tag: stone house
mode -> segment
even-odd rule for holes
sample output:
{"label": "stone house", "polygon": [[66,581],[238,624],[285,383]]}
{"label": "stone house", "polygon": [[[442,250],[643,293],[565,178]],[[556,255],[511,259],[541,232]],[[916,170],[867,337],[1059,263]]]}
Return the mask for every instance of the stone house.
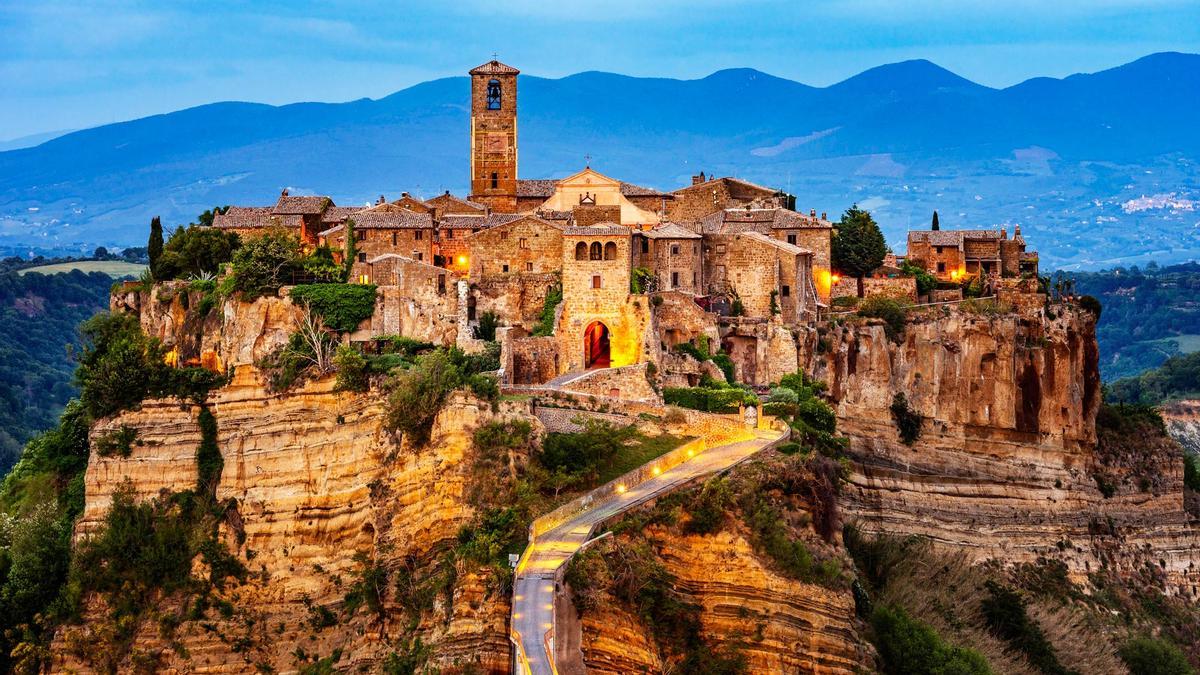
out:
{"label": "stone house", "polygon": [[321,196],[293,196],[285,189],[273,207],[241,207],[231,206],[225,214],[218,214],[214,217],[213,226],[225,230],[234,232],[242,236],[253,236],[271,228],[281,227],[295,233],[305,245],[310,247],[318,245],[319,233],[323,228],[322,220],[326,211],[335,205],[330,198]]}
{"label": "stone house", "polygon": [[611,223],[584,227],[572,226],[564,228],[562,238],[562,276],[563,302],[556,334],[560,347],[559,351],[565,371],[631,365],[641,361],[642,336],[645,326],[645,315],[630,311],[631,229],[622,225]]}
{"label": "stone house", "polygon": [[702,173],[692,176],[692,185],[671,192],[673,198],[666,203],[666,218],[672,222],[683,223],[697,223],[704,217],[728,208],[743,207],[749,204],[764,206],[788,206],[786,197],[780,191],[731,177],[707,177]]}
{"label": "stone house", "polygon": [[701,253],[701,235],[677,224],[665,223],[654,228],[633,233],[633,266],[649,269],[655,276],[654,291],[677,291],[701,296],[703,288],[703,259]]}
{"label": "stone house", "polygon": [[741,300],[747,318],[766,319],[779,315],[783,322],[792,325],[815,317],[818,298],[812,274],[813,255],[810,251],[754,231],[746,231],[736,234],[705,234],[703,249],[706,289],[709,294],[727,294]]}
{"label": "stone house", "polygon": [[[357,278],[368,271],[364,267],[370,259],[386,254],[397,254],[416,261],[432,264],[433,256],[434,223],[431,215],[426,213],[416,213],[393,205],[387,204],[381,207],[360,210],[347,219],[353,221],[357,259],[352,270],[352,277]],[[320,232],[320,243],[330,247],[339,259],[345,245],[346,223],[342,223]]]}
{"label": "stone house", "polygon": [[956,282],[965,277],[973,276],[990,277],[1015,277],[1038,273],[1038,257],[1036,252],[1026,251],[1026,243],[1017,225],[1010,240],[1006,228],[981,230],[915,230],[907,233],[907,263],[922,266],[941,281]]}
{"label": "stone house", "polygon": [[831,294],[832,278],[831,255],[832,223],[822,214],[818,217],[815,210],[806,215],[782,207],[762,208],[727,208],[700,219],[700,230],[706,234],[732,234],[746,232],[756,232],[811,252],[813,256],[812,263],[812,278],[820,302],[828,304]]}
{"label": "stone house", "polygon": [[498,214],[500,222],[475,232],[468,237],[466,242],[469,253],[469,277],[472,282],[485,281],[496,277],[527,274],[540,275],[557,272],[561,269],[563,240],[562,227],[531,215]]}

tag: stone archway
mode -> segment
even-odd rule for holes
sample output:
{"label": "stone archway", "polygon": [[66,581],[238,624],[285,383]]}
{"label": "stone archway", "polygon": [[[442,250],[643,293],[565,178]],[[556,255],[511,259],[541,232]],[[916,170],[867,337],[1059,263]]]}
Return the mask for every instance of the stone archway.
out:
{"label": "stone archway", "polygon": [[605,324],[597,320],[588,325],[584,333],[584,364],[586,369],[603,368],[609,368],[611,363],[609,337],[609,330]]}

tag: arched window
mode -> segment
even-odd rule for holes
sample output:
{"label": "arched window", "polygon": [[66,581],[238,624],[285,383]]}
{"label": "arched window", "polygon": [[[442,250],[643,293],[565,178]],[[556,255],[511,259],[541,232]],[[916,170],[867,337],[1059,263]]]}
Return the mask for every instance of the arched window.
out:
{"label": "arched window", "polygon": [[487,86],[487,95],[486,106],[488,110],[501,110],[501,85],[498,79],[491,79]]}
{"label": "arched window", "polygon": [[582,242],[578,242],[575,248],[575,260],[588,260],[588,247],[586,243],[581,241]]}
{"label": "arched window", "polygon": [[615,260],[617,256],[617,245],[613,242],[607,242],[604,247],[604,256],[603,256],[605,260]]}
{"label": "arched window", "polygon": [[602,245],[598,242],[593,242],[590,247],[590,259],[594,261],[597,260],[602,260],[603,256],[603,252]]}

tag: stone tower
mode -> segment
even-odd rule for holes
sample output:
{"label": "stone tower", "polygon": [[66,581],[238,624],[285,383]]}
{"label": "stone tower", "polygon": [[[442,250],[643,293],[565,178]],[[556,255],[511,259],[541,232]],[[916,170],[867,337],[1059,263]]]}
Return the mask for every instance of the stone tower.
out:
{"label": "stone tower", "polygon": [[493,60],[471,70],[471,200],[489,206],[494,212],[515,213],[517,209],[517,77],[519,70]]}

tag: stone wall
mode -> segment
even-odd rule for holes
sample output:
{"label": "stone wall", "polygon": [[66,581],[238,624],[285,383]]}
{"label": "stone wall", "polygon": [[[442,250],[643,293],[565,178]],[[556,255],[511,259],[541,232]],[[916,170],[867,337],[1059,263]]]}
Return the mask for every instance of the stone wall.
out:
{"label": "stone wall", "polygon": [[[434,263],[433,252],[434,228],[369,228],[356,227],[354,230],[356,250],[359,255],[352,273],[356,276],[368,270],[361,267],[368,261],[380,255],[395,254],[430,264]],[[343,229],[324,237],[329,247],[335,251],[340,252],[344,250],[345,240],[345,230]]]}
{"label": "stone wall", "polygon": [[594,370],[563,385],[563,389],[577,393],[642,401],[661,401],[661,397],[651,384],[647,375],[647,363],[641,363],[630,366]]}
{"label": "stone wall", "polygon": [[[907,277],[869,277],[864,279],[864,297],[879,296],[896,298],[915,303],[917,299],[917,287],[915,278]],[[857,297],[857,279],[850,277],[843,277],[832,287],[832,297]]]}
{"label": "stone wall", "polygon": [[550,272],[542,274],[528,274],[502,275],[472,283],[470,295],[474,303],[476,319],[485,312],[491,311],[497,314],[506,325],[521,327],[530,332],[541,317],[547,292],[559,284],[559,276]]}
{"label": "stone wall", "polygon": [[576,226],[584,227],[604,223],[621,223],[621,207],[615,204],[611,205],[579,204],[572,209],[572,213]]}
{"label": "stone wall", "polygon": [[437,278],[448,274],[446,270],[417,263],[412,263],[401,267],[405,284],[400,286],[380,286],[377,291],[375,310],[371,318],[369,329],[352,334],[352,339],[363,340],[380,335],[400,335],[444,346],[455,345],[458,334],[458,298],[455,287],[452,283],[440,291]]}
{"label": "stone wall", "polygon": [[514,274],[547,274],[562,270],[563,252],[563,240],[561,231],[558,227],[538,218],[531,216],[476,232],[467,240],[470,253],[470,278],[474,283]]}
{"label": "stone wall", "polygon": [[775,241],[757,232],[725,235],[706,235],[703,248],[707,291],[711,293],[733,292],[741,299],[747,318],[770,318],[773,314],[772,301],[786,323],[795,323],[815,310],[811,289],[811,256],[793,252],[797,250],[784,244],[776,245]]}
{"label": "stone wall", "polygon": [[545,337],[523,337],[510,340],[508,346],[511,351],[511,364],[509,374],[509,383],[521,385],[542,384],[556,377],[560,371],[560,359],[558,351],[558,340],[552,336]]}
{"label": "stone wall", "polygon": [[798,229],[776,229],[771,234],[776,238],[813,252],[812,276],[820,301],[827,304],[831,296],[831,241],[832,227],[814,227]]}
{"label": "stone wall", "polygon": [[676,239],[635,237],[637,249],[635,265],[648,268],[655,274],[657,281],[657,289],[664,291],[679,291],[698,295],[703,294],[703,269],[700,239]]}

